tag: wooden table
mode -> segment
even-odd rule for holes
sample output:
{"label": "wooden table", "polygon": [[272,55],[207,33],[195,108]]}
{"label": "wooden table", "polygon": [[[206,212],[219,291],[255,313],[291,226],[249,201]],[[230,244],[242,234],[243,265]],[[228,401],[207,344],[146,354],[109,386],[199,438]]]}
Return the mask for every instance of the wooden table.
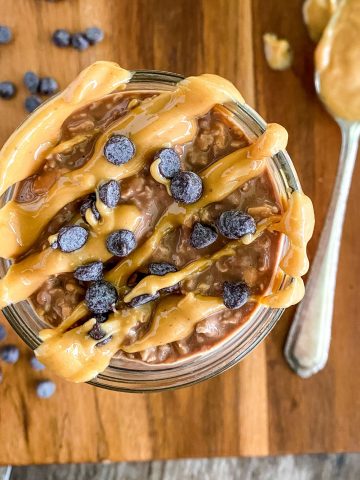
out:
{"label": "wooden table", "polygon": [[[37,400],[32,387],[36,375],[29,370],[25,353],[17,365],[5,368],[5,381],[0,387],[0,464],[51,463],[235,455],[253,455],[329,451],[357,451],[360,447],[359,363],[360,315],[357,299],[360,265],[360,217],[358,213],[360,170],[356,168],[343,237],[334,320],[334,335],[329,362],[325,370],[309,380],[302,380],[289,370],[283,358],[282,351],[293,310],[284,315],[273,333],[243,362],[225,374],[196,386],[171,392],[147,395],[120,394],[57,380],[57,394],[50,400]],[[337,165],[340,140],[339,131],[317,100],[313,85],[313,48],[301,20],[301,0],[142,0],[65,0],[53,3],[42,0],[1,0],[1,23],[13,26],[15,40],[10,46],[0,46],[0,78],[14,80],[20,88],[16,100],[0,103],[0,143],[4,140],[25,116],[21,106],[26,92],[21,85],[23,72],[32,69],[43,75],[54,75],[64,87],[80,69],[97,59],[112,59],[129,69],[142,68],[170,70],[188,75],[209,72],[225,76],[237,85],[247,99],[267,120],[282,123],[290,131],[289,151],[295,163],[305,190],[314,200],[317,219],[316,236],[309,249],[313,253],[327,206]],[[107,39],[100,45],[82,53],[58,49],[50,44],[49,37],[54,29],[64,27],[76,31],[95,24],[104,27]],[[294,65],[290,71],[278,73],[267,68],[263,55],[262,33],[272,31],[289,39],[295,51]]]}

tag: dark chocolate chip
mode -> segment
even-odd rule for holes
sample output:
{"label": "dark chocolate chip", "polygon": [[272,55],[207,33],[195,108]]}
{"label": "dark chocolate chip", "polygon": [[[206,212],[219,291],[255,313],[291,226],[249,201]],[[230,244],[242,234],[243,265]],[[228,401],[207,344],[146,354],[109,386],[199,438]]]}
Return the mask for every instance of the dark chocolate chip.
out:
{"label": "dark chocolate chip", "polygon": [[18,361],[20,353],[18,347],[14,345],[10,344],[0,347],[0,359],[7,363],[11,364],[15,364]]}
{"label": "dark chocolate chip", "polygon": [[218,219],[217,223],[220,233],[227,238],[232,239],[237,239],[247,234],[251,234],[255,233],[256,229],[256,224],[254,219],[249,215],[241,211],[235,210],[230,210],[222,213]]}
{"label": "dark chocolate chip", "polygon": [[160,294],[158,292],[153,295],[147,294],[140,295],[136,297],[135,297],[127,304],[131,307],[137,307],[144,304],[148,303],[158,298],[159,298]]}
{"label": "dark chocolate chip", "polygon": [[110,283],[103,280],[92,283],[88,288],[85,295],[85,302],[90,311],[96,314],[102,314],[111,311],[118,299],[117,289]]}
{"label": "dark chocolate chip", "polygon": [[17,90],[15,85],[13,82],[7,81],[3,81],[5,82],[0,82],[0,98],[7,100],[12,99],[15,95]]}
{"label": "dark chocolate chip", "polygon": [[90,263],[80,266],[74,271],[74,276],[77,280],[86,282],[91,281],[100,280],[103,275],[103,263],[100,261],[95,261]]}
{"label": "dark chocolate chip", "polygon": [[160,262],[156,263],[150,263],[148,268],[151,275],[155,275],[162,276],[166,275],[168,273],[176,272],[177,270],[176,266],[167,262]]}
{"label": "dark chocolate chip", "polygon": [[113,337],[112,336],[108,336],[110,337],[107,337],[103,340],[97,343],[96,346],[97,347],[101,347],[105,345],[111,341]]}
{"label": "dark chocolate chip", "polygon": [[50,380],[42,380],[37,383],[36,388],[36,393],[39,398],[49,398],[54,394],[56,390],[56,386],[55,383]]}
{"label": "dark chocolate chip", "polygon": [[100,340],[106,336],[106,332],[102,329],[99,323],[95,323],[89,332],[89,336],[95,340]]}
{"label": "dark chocolate chip", "polygon": [[100,199],[104,204],[110,208],[116,207],[119,202],[121,193],[120,186],[118,182],[114,180],[111,180],[100,186],[99,191],[99,195]]}
{"label": "dark chocolate chip", "polygon": [[27,96],[24,102],[24,106],[27,112],[31,113],[37,108],[41,105],[42,101],[39,97],[35,95]]}
{"label": "dark chocolate chip", "polygon": [[216,241],[218,237],[216,230],[212,227],[208,225],[203,224],[197,221],[193,226],[192,231],[190,237],[190,243],[194,248],[199,249],[207,247]]}
{"label": "dark chocolate chip", "polygon": [[169,148],[165,148],[158,151],[154,156],[154,160],[160,159],[159,168],[160,174],[164,177],[168,179],[172,178],[175,174],[179,172],[181,165],[179,156],[174,149]]}
{"label": "dark chocolate chip", "polygon": [[89,46],[90,45],[88,40],[84,35],[83,33],[76,33],[71,36],[71,46],[77,50],[82,51],[86,50]]}
{"label": "dark chocolate chip", "polygon": [[10,28],[8,26],[0,25],[0,44],[9,44],[12,39],[12,32]]}
{"label": "dark chocolate chip", "polygon": [[56,250],[59,246],[57,241],[55,241],[51,243],[50,246],[52,249]]}
{"label": "dark chocolate chip", "polygon": [[104,155],[107,160],[111,163],[115,165],[119,165],[124,164],[131,160],[135,154],[135,147],[132,141],[127,137],[123,135],[112,135],[106,143],[104,147]]}
{"label": "dark chocolate chip", "polygon": [[38,357],[32,356],[29,361],[30,364],[32,369],[36,371],[42,371],[45,369],[45,365],[42,364],[37,358]]}
{"label": "dark chocolate chip", "polygon": [[190,204],[194,203],[199,200],[202,194],[203,189],[202,180],[196,173],[192,172],[184,171],[186,172],[178,172],[171,180],[170,187],[171,193],[175,200],[181,203]]}
{"label": "dark chocolate chip", "polygon": [[71,40],[71,35],[69,31],[64,29],[58,29],[53,32],[52,39],[53,43],[57,46],[61,48],[70,46]]}
{"label": "dark chocolate chip", "polygon": [[89,233],[85,228],[77,225],[73,225],[71,226],[67,226],[60,229],[58,234],[57,241],[59,249],[63,252],[69,253],[78,250],[84,246],[88,238]]}
{"label": "dark chocolate chip", "polygon": [[249,288],[245,282],[231,282],[225,281],[223,287],[223,297],[224,305],[229,309],[237,309],[244,305],[247,301],[249,297],[250,293]]}
{"label": "dark chocolate chip", "polygon": [[37,93],[39,86],[40,80],[37,74],[31,71],[27,71],[24,75],[23,78],[23,82],[25,86],[29,91],[29,92],[33,94]]}
{"label": "dark chocolate chip", "polygon": [[136,239],[134,235],[131,231],[127,230],[119,230],[112,233],[108,236],[106,240],[106,244],[108,251],[114,255],[121,257],[125,257],[136,248],[137,244]]}
{"label": "dark chocolate chip", "polygon": [[7,332],[5,328],[1,323],[0,326],[0,341],[4,340],[7,336]]}
{"label": "dark chocolate chip", "polygon": [[99,323],[103,323],[107,321],[108,317],[108,313],[103,313],[105,314],[97,314],[95,317],[97,322]]}
{"label": "dark chocolate chip", "polygon": [[38,86],[39,92],[40,94],[45,95],[51,95],[58,91],[59,87],[57,82],[54,78],[50,77],[44,77],[40,79],[39,88]]}
{"label": "dark chocolate chip", "polygon": [[95,218],[98,222],[100,219],[100,214],[96,206],[96,195],[93,193],[88,196],[84,201],[80,207],[80,213],[84,221],[88,221],[86,219],[86,211],[90,208]]}
{"label": "dark chocolate chip", "polygon": [[90,27],[85,30],[84,35],[88,41],[91,45],[94,45],[100,42],[104,39],[104,34],[103,30],[97,27]]}

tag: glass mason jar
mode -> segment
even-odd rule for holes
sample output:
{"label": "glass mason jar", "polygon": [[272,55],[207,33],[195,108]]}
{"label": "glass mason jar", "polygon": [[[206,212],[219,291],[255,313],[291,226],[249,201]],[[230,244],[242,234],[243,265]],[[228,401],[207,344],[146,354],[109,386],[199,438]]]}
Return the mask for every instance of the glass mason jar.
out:
{"label": "glass mason jar", "polygon": [[[283,309],[274,309],[259,305],[244,324],[223,340],[208,350],[172,364],[147,364],[140,362],[126,362],[114,356],[108,368],[89,383],[95,386],[125,392],[150,392],[191,385],[210,378],[230,368],[246,356],[268,335],[283,313]],[[4,308],[3,312],[6,318],[17,333],[31,349],[37,348],[41,342],[38,332],[48,326],[38,316],[27,300]],[[280,197],[288,198],[294,190],[302,190],[291,160],[286,151],[281,151],[269,160],[269,167]],[[166,72],[146,70],[136,71],[127,86],[125,91],[171,91],[179,81],[184,78],[180,75]],[[249,105],[231,102],[225,106],[250,137],[257,138],[266,128],[266,123]],[[15,188],[11,188],[2,196],[0,206],[4,205],[13,195]],[[0,259],[0,275],[3,276],[10,264],[9,260]],[[292,281],[292,277],[286,275],[279,289],[285,288]],[[282,256],[287,248],[286,240],[283,244]]]}

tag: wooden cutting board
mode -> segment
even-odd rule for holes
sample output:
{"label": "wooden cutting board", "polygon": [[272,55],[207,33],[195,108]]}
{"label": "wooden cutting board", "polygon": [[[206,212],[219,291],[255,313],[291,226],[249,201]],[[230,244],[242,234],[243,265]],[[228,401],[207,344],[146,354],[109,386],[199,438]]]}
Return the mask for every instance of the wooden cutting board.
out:
{"label": "wooden cutting board", "polygon": [[[145,395],[122,394],[93,388],[87,385],[75,385],[56,379],[58,393],[50,400],[37,400],[33,388],[36,378],[45,377],[47,373],[37,375],[28,368],[26,347],[22,346],[23,356],[17,365],[4,368],[4,381],[0,388],[0,464],[56,463],[232,455],[259,455],[329,451],[355,451],[360,449],[360,375],[360,309],[357,299],[360,265],[360,228],[359,203],[360,171],[357,167],[350,196],[342,246],[335,311],[333,339],[329,362],[325,370],[309,380],[301,380],[287,368],[282,352],[293,310],[284,315],[273,333],[246,360],[223,375],[193,387],[171,392]],[[1,0],[0,23],[10,25],[14,32],[14,42],[8,46],[0,46],[0,78],[14,80],[20,88],[16,100],[0,103],[0,144],[25,117],[22,107],[25,91],[21,84],[23,71],[31,69],[43,75],[54,75],[63,87],[84,67],[98,59],[114,60],[129,69],[141,68],[169,70],[187,75],[211,72],[225,76],[237,85],[247,99],[267,120],[282,123],[290,131],[289,149],[305,190],[314,200],[317,219],[316,236],[309,249],[313,253],[327,206],[337,165],[340,140],[339,131],[317,100],[313,85],[313,47],[302,24],[300,0],[74,0],[65,0],[53,3],[42,0]],[[63,27],[75,31],[95,24],[105,29],[106,41],[82,53],[58,49],[50,44],[49,37],[54,29]],[[266,65],[263,54],[262,34],[270,30],[289,39],[294,49],[295,60],[291,70],[280,73],[271,71]]]}

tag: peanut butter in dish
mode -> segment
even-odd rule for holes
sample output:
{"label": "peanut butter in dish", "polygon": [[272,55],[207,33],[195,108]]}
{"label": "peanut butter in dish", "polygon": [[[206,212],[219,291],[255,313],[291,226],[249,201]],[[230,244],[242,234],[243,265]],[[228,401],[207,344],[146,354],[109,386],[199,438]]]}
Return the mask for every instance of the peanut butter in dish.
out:
{"label": "peanut butter in dish", "polygon": [[[0,303],[2,307],[27,300],[48,327],[39,332],[42,343],[35,352],[40,361],[59,375],[74,382],[89,381],[105,369],[115,355],[119,361],[152,364],[175,363],[217,348],[244,325],[262,305],[279,309],[299,302],[305,292],[301,277],[308,269],[306,246],[312,234],[314,222],[311,200],[298,190],[286,198],[280,197],[269,159],[287,146],[287,132],[279,124],[272,124],[257,138],[243,126],[226,105],[245,103],[237,89],[224,78],[208,74],[186,78],[167,90],[127,88],[133,74],[110,62],[97,62],[81,73],[62,94],[39,108],[10,138],[0,154],[0,184],[3,190],[14,185],[13,196],[0,211],[0,256],[12,260],[12,264],[0,282]],[[286,276],[292,277],[287,288],[279,288]],[[47,118],[50,128],[43,128]]]}

